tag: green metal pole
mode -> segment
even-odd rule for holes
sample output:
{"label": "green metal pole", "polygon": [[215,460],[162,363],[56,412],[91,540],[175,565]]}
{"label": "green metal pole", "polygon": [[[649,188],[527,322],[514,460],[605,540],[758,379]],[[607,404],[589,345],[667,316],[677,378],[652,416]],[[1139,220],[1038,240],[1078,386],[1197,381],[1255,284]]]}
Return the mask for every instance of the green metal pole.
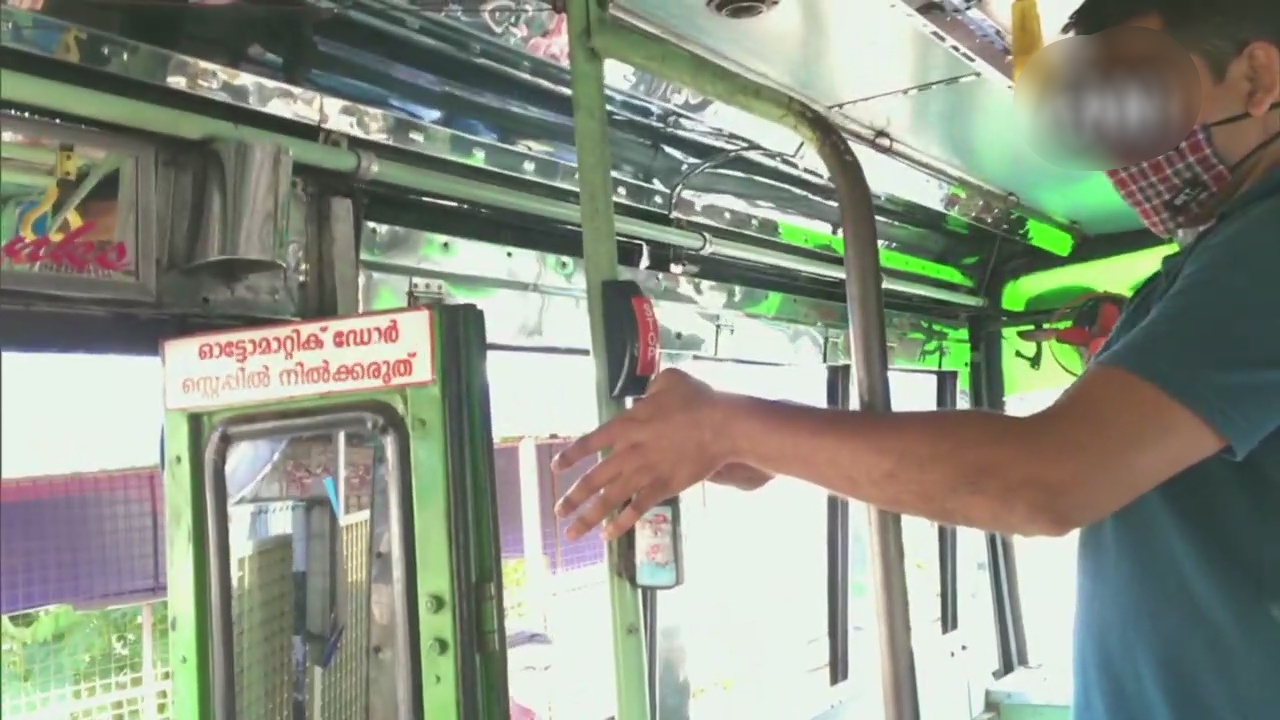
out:
{"label": "green metal pole", "polygon": [[[577,153],[584,260],[599,421],[606,421],[623,409],[620,402],[612,398],[605,358],[606,339],[603,312],[603,282],[617,278],[618,253],[613,208],[613,184],[603,59],[590,45],[593,14],[598,11],[592,0],[569,0],[567,6],[572,102]],[[614,652],[618,720],[647,720],[649,713],[647,674],[638,591],[623,577],[620,541],[609,543],[607,564]]]}

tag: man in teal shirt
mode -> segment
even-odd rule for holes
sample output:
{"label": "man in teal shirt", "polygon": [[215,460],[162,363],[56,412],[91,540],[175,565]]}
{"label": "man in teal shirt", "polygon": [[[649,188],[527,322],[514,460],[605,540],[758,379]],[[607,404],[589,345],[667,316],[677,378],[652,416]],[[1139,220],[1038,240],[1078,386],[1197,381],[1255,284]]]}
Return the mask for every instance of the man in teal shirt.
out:
{"label": "man in teal shirt", "polygon": [[1086,35],[1127,24],[1165,31],[1193,55],[1204,88],[1199,123],[1184,142],[1164,156],[1108,173],[1114,185],[1153,231],[1162,236],[1207,225],[1194,242],[1175,255],[1133,298],[1110,340],[1088,371],[1054,406],[1025,419],[978,411],[878,414],[824,410],[720,393],[676,370],[660,373],[643,402],[578,441],[556,460],[560,471],[605,449],[613,452],[578,481],[562,499],[558,512],[576,518],[568,533],[576,537],[603,523],[608,538],[627,530],[648,507],[706,478],[752,488],[777,475],[797,477],[881,508],[955,524],[1020,535],[1059,535],[1081,528],[1074,709],[1078,720],[1274,720],[1280,716],[1280,0],[1084,0],[1068,29]]}

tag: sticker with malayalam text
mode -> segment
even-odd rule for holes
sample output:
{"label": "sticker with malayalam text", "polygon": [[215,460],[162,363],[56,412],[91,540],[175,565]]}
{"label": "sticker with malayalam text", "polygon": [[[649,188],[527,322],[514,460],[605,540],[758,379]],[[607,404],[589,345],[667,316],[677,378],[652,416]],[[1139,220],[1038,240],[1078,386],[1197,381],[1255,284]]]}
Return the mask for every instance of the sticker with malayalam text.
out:
{"label": "sticker with malayalam text", "polygon": [[190,336],[167,341],[162,346],[167,410],[197,410],[425,384],[434,382],[432,314],[427,308],[399,311]]}

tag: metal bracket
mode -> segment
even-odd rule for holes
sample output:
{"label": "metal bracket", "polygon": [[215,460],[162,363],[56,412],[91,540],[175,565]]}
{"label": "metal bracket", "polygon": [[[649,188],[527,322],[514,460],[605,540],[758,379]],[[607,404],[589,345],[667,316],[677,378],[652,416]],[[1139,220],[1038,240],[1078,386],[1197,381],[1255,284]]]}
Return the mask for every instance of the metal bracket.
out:
{"label": "metal bracket", "polygon": [[411,278],[407,291],[407,306],[411,308],[427,307],[445,304],[447,300],[447,287],[443,281],[427,278]]}
{"label": "metal bracket", "polygon": [[350,150],[357,156],[357,166],[353,174],[356,179],[363,181],[371,180],[377,173],[379,169],[379,162],[377,157],[373,152],[362,149],[351,149],[349,145],[349,137],[339,133],[327,130],[322,130],[319,135],[318,140],[321,144],[346,150]]}

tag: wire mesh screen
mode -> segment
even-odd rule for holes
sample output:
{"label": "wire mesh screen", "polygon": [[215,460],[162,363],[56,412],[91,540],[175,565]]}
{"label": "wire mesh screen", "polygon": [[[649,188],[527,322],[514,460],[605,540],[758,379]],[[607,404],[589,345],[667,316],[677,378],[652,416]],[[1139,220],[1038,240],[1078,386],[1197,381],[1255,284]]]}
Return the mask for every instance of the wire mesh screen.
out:
{"label": "wire mesh screen", "polygon": [[[347,516],[343,524],[341,540],[344,566],[339,594],[346,599],[344,629],[341,643],[331,664],[321,673],[321,720],[350,720],[367,717],[368,711],[368,651],[369,599],[369,564],[371,523],[368,511]],[[309,694],[314,695],[316,673],[311,673]]]}
{"label": "wire mesh screen", "polygon": [[[292,716],[293,660],[296,602],[293,568],[294,550],[291,519],[297,505],[291,501],[230,508],[228,516],[233,542],[234,571],[233,615],[238,716],[251,720],[289,720]],[[310,652],[306,679],[309,716],[321,720],[349,720],[366,716],[368,707],[367,654],[369,611],[369,512],[349,513],[342,523],[340,543],[343,562],[339,577],[340,619],[344,630],[332,662],[322,669],[314,667],[320,653]],[[322,586],[328,582],[318,575],[314,579]],[[310,637],[313,646],[325,639]],[[308,553],[311,559],[320,553]]]}
{"label": "wire mesh screen", "polygon": [[3,691],[0,695],[0,719],[15,720],[169,720],[169,692],[167,606],[161,603],[82,612],[65,605],[3,616]]}
{"label": "wire mesh screen", "polygon": [[291,542],[288,536],[277,536],[242,544],[233,550],[235,567],[233,578],[232,609],[234,636],[235,680],[238,716],[247,720],[289,720],[291,711],[293,599]]}

